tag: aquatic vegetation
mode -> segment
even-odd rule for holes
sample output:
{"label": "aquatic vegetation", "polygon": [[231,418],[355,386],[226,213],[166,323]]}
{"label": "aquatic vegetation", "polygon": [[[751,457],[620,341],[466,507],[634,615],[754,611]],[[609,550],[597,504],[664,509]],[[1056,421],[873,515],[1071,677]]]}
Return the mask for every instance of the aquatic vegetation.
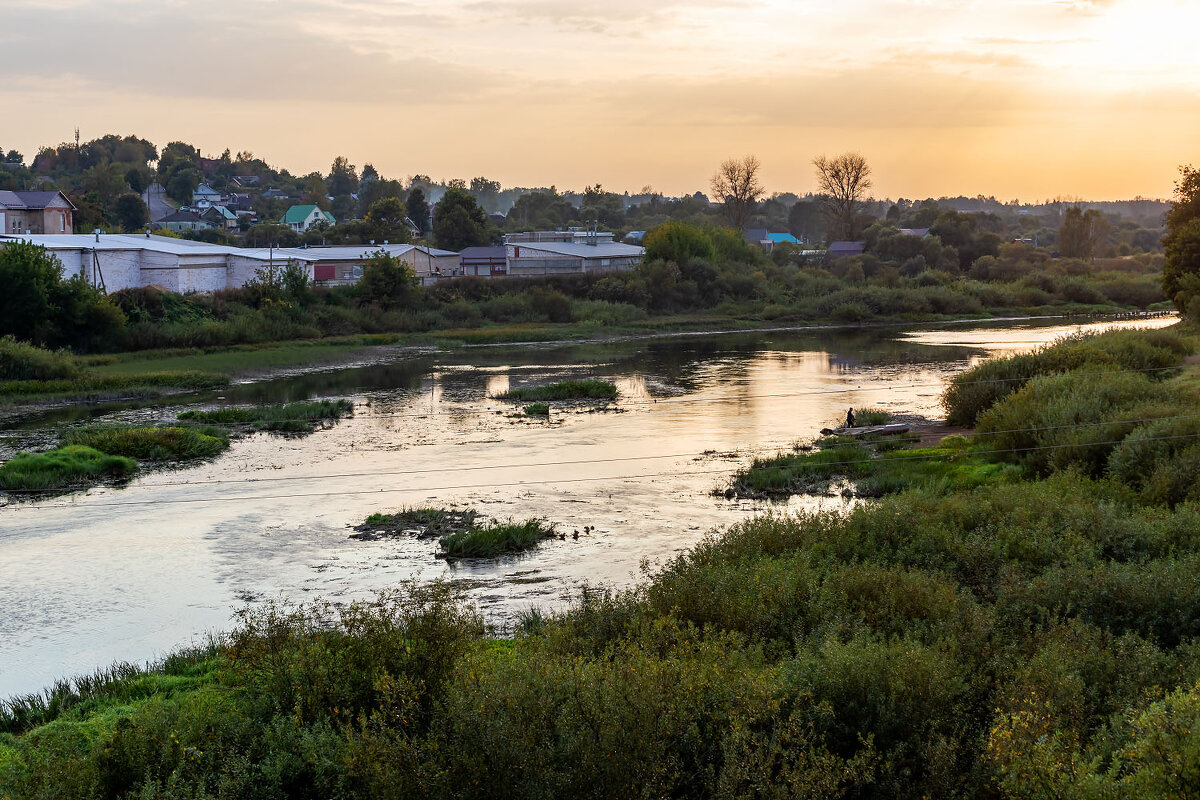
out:
{"label": "aquatic vegetation", "polygon": [[180,413],[177,417],[182,421],[218,425],[240,426],[246,429],[279,432],[311,432],[322,422],[350,416],[353,412],[353,402],[343,399],[333,400],[305,401],[287,404],[243,407],[231,407],[212,410],[191,410]]}
{"label": "aquatic vegetation", "polygon": [[450,509],[430,507],[404,508],[394,513],[373,513],[353,529],[357,532],[349,538],[372,540],[387,536],[397,536],[410,535],[419,538],[438,538],[452,533],[470,530],[478,519],[478,513],[473,509]]}
{"label": "aquatic vegetation", "polygon": [[78,445],[69,445],[40,453],[23,452],[0,465],[0,488],[11,490],[51,490],[71,488],[100,480],[125,478],[137,471],[137,462],[132,458],[110,455],[89,447]]}
{"label": "aquatic vegetation", "polygon": [[177,461],[214,457],[229,446],[229,434],[217,428],[196,429],[191,427],[169,426],[156,427],[134,426],[92,427],[69,430],[62,438],[64,444],[87,446],[111,455],[124,456],[143,461]]}
{"label": "aquatic vegetation", "polygon": [[785,498],[795,494],[826,494],[838,480],[852,484],[854,494],[863,497],[877,497],[915,488],[940,491],[963,490],[996,481],[1014,480],[1022,474],[1021,468],[1013,464],[1001,463],[978,444],[971,445],[964,440],[943,442],[942,446],[916,449],[893,449],[892,445],[901,446],[885,439],[877,442],[848,442],[840,440],[813,452],[785,453],[755,460],[750,466],[736,473],[727,489],[720,489],[715,493],[743,497]]}
{"label": "aquatic vegetation", "polygon": [[616,385],[608,381],[593,379],[567,380],[539,386],[514,388],[501,394],[495,395],[495,399],[521,401],[551,401],[591,399],[612,400],[619,396]]}
{"label": "aquatic vegetation", "polygon": [[440,541],[443,550],[439,555],[449,558],[482,558],[514,553],[530,549],[555,535],[555,527],[541,520],[530,519],[523,522],[507,521],[475,527],[443,536]]}
{"label": "aquatic vegetation", "polygon": [[550,406],[546,403],[534,403],[523,407],[523,413],[529,417],[549,417],[550,413]]}

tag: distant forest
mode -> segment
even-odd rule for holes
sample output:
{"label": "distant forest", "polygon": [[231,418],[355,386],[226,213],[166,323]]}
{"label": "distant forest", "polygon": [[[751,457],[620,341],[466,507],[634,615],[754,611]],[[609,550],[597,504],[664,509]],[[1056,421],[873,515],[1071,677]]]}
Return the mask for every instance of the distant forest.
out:
{"label": "distant forest", "polygon": [[[0,172],[0,190],[60,189],[76,204],[75,228],[82,232],[98,228],[112,232],[139,230],[150,220],[141,196],[154,183],[161,185],[173,204],[186,208],[201,182],[226,195],[238,195],[243,212],[238,231],[201,230],[194,237],[234,244],[361,243],[377,238],[402,239],[405,235],[394,224],[389,238],[385,227],[367,224],[372,207],[384,199],[397,201],[379,208],[378,218],[389,212],[411,219],[425,241],[436,242],[436,205],[451,194],[457,206],[470,197],[468,213],[477,215],[476,232],[464,240],[486,243],[504,232],[595,224],[622,237],[630,231],[647,231],[669,221],[705,225],[722,223],[722,204],[711,202],[702,190],[682,197],[666,197],[647,186],[635,194],[610,192],[598,184],[577,191],[546,187],[506,187],[484,176],[435,180],[426,174],[386,177],[370,163],[357,166],[341,155],[332,159],[329,172],[295,175],[245,151],[205,157],[197,147],[177,140],[160,147],[136,136],[106,135],[91,141],[43,147],[31,158],[9,149]],[[944,235],[949,226],[967,224],[1004,242],[1021,241],[1054,251],[1070,208],[1094,211],[1106,234],[1092,252],[1099,257],[1162,251],[1163,219],[1171,203],[1143,198],[1101,203],[1061,197],[1034,205],[962,196],[918,199],[868,199],[859,206],[861,239],[873,240],[871,225],[911,228],[941,227]],[[807,245],[819,248],[828,238],[818,195],[783,192],[756,201],[743,226],[791,234]],[[315,204],[332,214],[337,223],[299,235],[277,223],[293,204]]]}

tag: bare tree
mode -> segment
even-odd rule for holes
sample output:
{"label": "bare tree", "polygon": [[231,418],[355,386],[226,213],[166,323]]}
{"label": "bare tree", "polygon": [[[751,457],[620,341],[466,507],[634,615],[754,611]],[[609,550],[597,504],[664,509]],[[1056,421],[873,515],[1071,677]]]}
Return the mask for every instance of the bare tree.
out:
{"label": "bare tree", "polygon": [[763,195],[765,190],[758,180],[758,173],[761,167],[760,163],[755,156],[749,155],[741,159],[731,158],[724,161],[711,178],[710,186],[714,196],[724,203],[724,211],[731,225],[738,230],[743,230],[747,220],[753,212],[757,201]]}
{"label": "bare tree", "polygon": [[856,152],[849,152],[830,159],[822,155],[812,161],[817,170],[818,186],[829,222],[830,240],[852,238],[855,232],[855,216],[858,208],[872,184],[870,178],[871,170],[864,157]]}

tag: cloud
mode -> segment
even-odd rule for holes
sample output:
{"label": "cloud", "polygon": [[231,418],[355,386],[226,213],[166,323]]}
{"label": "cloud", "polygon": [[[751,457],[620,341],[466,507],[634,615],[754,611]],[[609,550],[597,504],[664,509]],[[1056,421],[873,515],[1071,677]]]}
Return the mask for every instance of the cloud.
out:
{"label": "cloud", "polygon": [[501,75],[461,66],[406,46],[395,48],[395,53],[361,52],[344,43],[316,36],[279,23],[269,6],[260,5],[239,12],[229,0],[213,0],[190,8],[185,20],[170,6],[161,6],[133,15],[115,15],[93,3],[79,8],[78,13],[57,17],[53,28],[55,58],[46,59],[44,17],[27,6],[8,11],[6,23],[15,36],[6,47],[7,76],[32,80],[64,78],[99,91],[115,89],[147,95],[309,100],[316,109],[347,102],[419,102],[433,94],[445,103],[469,100],[504,82]]}

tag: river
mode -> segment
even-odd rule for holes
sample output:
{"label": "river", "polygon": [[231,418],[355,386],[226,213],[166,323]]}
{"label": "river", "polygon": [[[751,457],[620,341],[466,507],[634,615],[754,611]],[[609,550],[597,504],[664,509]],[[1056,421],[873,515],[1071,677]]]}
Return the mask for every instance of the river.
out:
{"label": "river", "polygon": [[[207,464],[147,474],[128,485],[0,508],[0,697],[38,689],[54,679],[121,660],[144,661],[230,626],[237,608],[269,599],[353,601],[405,580],[455,580],[500,631],[525,609],[561,609],[584,583],[626,586],[712,531],[761,512],[842,507],[842,497],[796,499],[783,506],[726,500],[712,493],[755,456],[790,447],[843,418],[847,407],[881,407],[902,415],[941,417],[940,394],[947,379],[984,357],[1028,349],[1081,329],[1172,324],[1172,318],[1079,325],[1053,320],[671,336],[603,343],[478,347],[437,354],[381,349],[367,362],[234,385],[200,406],[347,396],[356,404],[354,417],[300,439],[258,434],[237,440],[226,454]],[[449,565],[435,557],[436,541],[349,539],[350,527],[374,512],[424,505],[473,507],[492,519],[545,517],[567,535],[523,556]],[[613,379],[622,394],[612,410],[554,412],[550,421],[513,418],[513,406],[488,397],[507,388],[578,377]],[[170,420],[185,407],[116,408],[105,409],[104,420]]]}

